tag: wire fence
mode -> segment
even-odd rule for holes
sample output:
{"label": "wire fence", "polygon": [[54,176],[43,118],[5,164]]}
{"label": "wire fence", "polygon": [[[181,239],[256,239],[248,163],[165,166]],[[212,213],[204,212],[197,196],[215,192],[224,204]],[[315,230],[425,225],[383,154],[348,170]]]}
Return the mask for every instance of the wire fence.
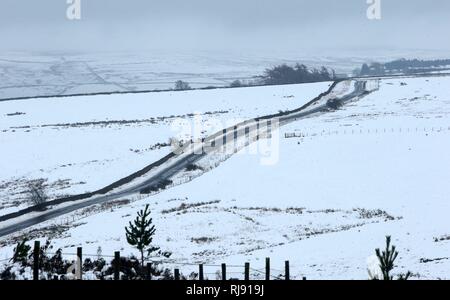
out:
{"label": "wire fence", "polygon": [[[250,277],[259,279],[274,280],[290,279],[290,266],[289,261],[284,261],[284,268],[276,268],[280,265],[271,265],[270,258],[266,257],[264,268],[250,267],[250,261],[243,264],[233,264],[217,263],[216,259],[210,257],[210,261],[199,260],[195,261],[165,257],[164,254],[142,258],[137,257],[132,254],[121,255],[120,251],[116,251],[112,254],[104,254],[100,247],[96,253],[83,253],[83,247],[77,247],[75,251],[54,250],[48,242],[43,246],[38,239],[34,244],[34,248],[30,248],[26,253],[15,248],[13,257],[3,256],[0,260],[0,276],[6,268],[13,267],[18,262],[21,266],[33,269],[33,278],[39,277],[39,272],[47,272],[56,268],[48,264],[54,264],[60,273],[65,272],[61,267],[71,272],[75,269],[80,272],[77,276],[81,276],[83,269],[88,272],[100,272],[102,277],[106,268],[108,275],[114,269],[114,278],[120,278],[122,270],[129,274],[137,271],[141,276],[145,269],[149,278],[154,270],[158,275],[163,273],[169,278],[172,270],[175,279],[198,279],[203,280],[211,277],[224,280],[231,279],[250,279]],[[185,270],[185,275],[180,276],[181,270]],[[256,266],[262,266],[260,261]],[[214,259],[216,262],[209,262]]]}
{"label": "wire fence", "polygon": [[390,134],[397,133],[401,134],[414,133],[446,133],[450,132],[450,126],[441,126],[429,127],[423,126],[425,127],[401,127],[393,128],[395,127],[385,128],[368,128],[352,129],[334,130],[308,131],[306,130],[302,131],[288,132],[283,136],[287,139],[294,138],[314,137],[321,136],[348,135],[355,135],[378,134]]}
{"label": "wire fence", "polygon": [[2,263],[7,262],[12,260],[14,258],[6,258],[4,259],[0,259],[0,263]]}
{"label": "wire fence", "polygon": [[[242,264],[224,264],[182,261],[175,259],[156,257],[145,258],[143,265],[148,267],[150,265],[154,266],[163,265],[165,269],[173,270],[175,280],[180,280],[180,271],[184,269],[188,275],[182,275],[183,279],[215,280],[242,279],[250,279],[283,280],[292,279],[288,277],[290,272],[288,261],[285,262],[285,269],[283,270],[276,268],[270,267],[270,259],[266,257],[266,263],[265,268],[258,269],[254,267],[250,267],[250,263]],[[142,261],[136,257],[130,256],[121,256],[119,251],[112,255],[106,255],[99,253],[94,254],[90,253],[82,253],[82,247],[77,248],[77,253],[58,251],[46,251],[39,247],[37,249],[35,243],[35,248],[29,257],[33,262],[33,279],[40,271],[39,265],[34,263],[35,259],[40,262],[39,255],[43,255],[49,261],[56,256],[61,256],[61,259],[75,266],[74,269],[78,268],[81,270],[87,259],[93,259],[93,261],[97,261],[101,259],[109,263],[112,268],[114,268],[115,278],[120,278],[120,261],[121,259],[141,265]],[[13,257],[0,259],[0,271],[13,264]]]}

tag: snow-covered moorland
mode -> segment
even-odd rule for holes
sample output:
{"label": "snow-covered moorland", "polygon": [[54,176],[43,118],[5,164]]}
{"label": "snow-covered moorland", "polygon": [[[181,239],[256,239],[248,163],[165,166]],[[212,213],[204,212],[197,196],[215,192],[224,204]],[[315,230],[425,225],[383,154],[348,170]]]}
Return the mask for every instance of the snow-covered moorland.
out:
{"label": "snow-covered moorland", "polygon": [[[174,264],[205,262],[214,265],[223,262],[233,265],[242,265],[248,260],[255,269],[263,269],[265,257],[271,257],[273,270],[282,270],[284,260],[291,260],[292,276],[316,279],[367,279],[367,259],[374,254],[374,249],[384,245],[384,236],[391,234],[399,252],[398,272],[412,271],[417,278],[449,278],[450,243],[448,214],[450,210],[448,182],[450,134],[450,77],[423,77],[414,78],[382,79],[379,90],[338,110],[295,122],[280,128],[279,159],[275,165],[262,165],[257,155],[234,155],[216,168],[193,181],[134,202],[124,200],[96,206],[39,225],[41,232],[32,229],[25,232],[32,238],[51,238],[55,247],[62,247],[64,252],[73,253],[76,246],[83,246],[85,253],[96,253],[99,246],[106,255],[120,249],[124,255],[134,252],[126,243],[124,227],[145,204],[150,204],[157,229],[155,242],[165,250],[172,251]],[[90,161],[86,154],[91,152],[105,159],[91,170],[67,172],[67,167],[61,167],[59,172],[46,172],[52,182],[64,175],[101,184],[97,174],[115,173],[119,176],[158,157],[162,153],[145,152],[132,159],[133,150],[117,166],[113,163],[117,157],[122,158],[131,141],[138,150],[150,143],[168,139],[168,134],[160,134],[162,126],[122,126],[108,138],[106,134],[114,125],[62,126],[42,127],[46,124],[91,122],[97,120],[143,119],[149,116],[140,104],[112,98],[61,99],[50,104],[64,102],[60,110],[66,115],[56,114],[48,121],[35,115],[49,115],[35,107],[29,111],[19,102],[0,104],[9,113],[24,111],[24,115],[2,117],[2,145],[13,145],[9,153],[19,153],[28,134],[36,135],[25,144],[34,152],[45,148],[53,134],[59,134],[58,141],[68,140],[70,149],[81,143],[78,150],[56,149],[54,155],[40,154],[55,160],[45,166],[60,164],[75,157],[80,161]],[[159,94],[148,96],[165,102],[176,96],[180,109],[176,111],[158,108],[158,113],[152,116],[180,115],[195,111],[197,106],[183,99],[202,99],[199,111],[229,111],[220,117],[246,118],[298,107],[328,88],[328,83],[321,84]],[[1,175],[10,181],[10,172],[17,172],[19,177],[37,171],[31,158],[19,168],[20,158]],[[10,256],[15,235],[3,239],[0,259]],[[115,101],[113,116],[106,115],[102,102],[109,100]],[[195,270],[195,266],[182,265],[183,272]],[[83,113],[67,118],[78,106]],[[213,160],[209,158],[198,163],[207,167]],[[93,106],[89,114],[82,109],[83,104]],[[24,122],[9,120],[30,117]],[[102,135],[102,147],[95,142]],[[207,272],[215,272],[218,268],[210,267]],[[126,112],[135,108],[131,118]],[[66,108],[70,101],[74,103],[71,109]],[[71,144],[69,136],[79,142]]]}
{"label": "snow-covered moorland", "polygon": [[[174,92],[58,98],[0,102],[0,139],[2,157],[9,157],[0,166],[0,215],[28,206],[25,193],[29,181],[38,180],[46,180],[51,198],[68,194],[81,193],[101,188],[157,160],[170,152],[169,139],[177,134],[176,122],[183,120],[190,122],[195,119],[203,123],[214,119],[224,128],[244,120],[280,111],[295,109],[328,89],[330,82],[305,85],[198,91]],[[210,134],[221,128],[205,128],[201,135]]]}

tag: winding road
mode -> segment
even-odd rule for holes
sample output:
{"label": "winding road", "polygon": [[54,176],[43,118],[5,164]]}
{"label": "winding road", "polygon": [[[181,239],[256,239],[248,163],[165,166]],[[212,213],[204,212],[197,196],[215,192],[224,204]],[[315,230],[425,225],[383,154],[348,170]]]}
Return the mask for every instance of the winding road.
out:
{"label": "winding road", "polygon": [[[263,122],[267,124],[277,121],[280,126],[320,113],[332,111],[349,102],[358,100],[374,90],[368,89],[367,84],[369,80],[361,79],[336,82],[329,90],[300,108],[294,110],[257,118],[240,123],[216,133],[208,137],[195,145],[191,143],[184,146],[178,154],[173,156],[166,162],[152,169],[147,179],[128,183],[104,195],[95,195],[89,198],[56,205],[44,211],[34,211],[15,217],[10,218],[0,222],[0,238],[52,219],[92,205],[99,204],[118,199],[147,190],[155,189],[185,170],[187,166],[194,164],[211,153],[203,150],[217,144],[226,145],[232,142],[234,146],[236,139],[249,139],[249,136],[256,137],[246,141],[246,145],[258,139],[266,133],[261,134],[261,129],[259,125]],[[340,97],[333,96],[335,88],[341,84],[348,84],[348,90]],[[214,147],[218,151],[224,148]]]}

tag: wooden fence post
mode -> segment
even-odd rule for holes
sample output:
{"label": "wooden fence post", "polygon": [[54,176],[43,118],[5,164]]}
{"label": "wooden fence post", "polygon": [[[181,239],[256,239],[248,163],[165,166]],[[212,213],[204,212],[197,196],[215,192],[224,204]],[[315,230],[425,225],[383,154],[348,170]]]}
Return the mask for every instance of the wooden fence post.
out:
{"label": "wooden fence post", "polygon": [[76,275],[78,280],[82,280],[82,267],[83,263],[82,256],[82,247],[78,247],[77,250],[77,260],[76,262],[77,266],[76,271]]}
{"label": "wooden fence post", "polygon": [[266,265],[265,270],[266,268],[265,280],[270,280],[270,258],[266,258]]}
{"label": "wooden fence post", "polygon": [[39,280],[39,263],[40,247],[40,243],[39,241],[35,241],[34,245],[33,260],[34,260],[33,265],[33,280]]}
{"label": "wooden fence post", "polygon": [[199,264],[199,280],[201,281],[205,280],[204,279],[203,264]]}
{"label": "wooden fence post", "polygon": [[152,280],[152,270],[151,265],[152,265],[150,261],[148,264],[147,262],[147,269],[146,267],[147,273],[147,280]]}
{"label": "wooden fence post", "polygon": [[114,280],[120,280],[120,252],[118,251],[117,250],[114,254],[114,260],[115,262],[114,267]]}
{"label": "wooden fence post", "polygon": [[291,276],[289,270],[290,272],[289,267],[289,262],[287,259],[284,263],[284,278],[285,280],[289,280],[291,279],[290,276]]}
{"label": "wooden fence post", "polygon": [[222,272],[222,280],[225,281],[226,281],[226,264],[224,263],[223,262],[221,266]]}
{"label": "wooden fence post", "polygon": [[290,272],[289,265],[289,261],[285,261],[285,280],[290,280]]}
{"label": "wooden fence post", "polygon": [[174,271],[174,276],[175,280],[180,280],[180,276],[179,269],[176,268]]}
{"label": "wooden fence post", "polygon": [[245,264],[245,269],[244,278],[246,281],[250,280],[250,264],[251,263],[247,262]]}

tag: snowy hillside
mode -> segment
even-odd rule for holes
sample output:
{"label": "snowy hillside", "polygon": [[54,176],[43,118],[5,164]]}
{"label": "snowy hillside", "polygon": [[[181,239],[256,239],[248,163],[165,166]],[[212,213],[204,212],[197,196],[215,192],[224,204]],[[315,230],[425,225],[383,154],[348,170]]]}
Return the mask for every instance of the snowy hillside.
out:
{"label": "snowy hillside", "polygon": [[[106,255],[120,249],[124,255],[133,253],[124,237],[124,227],[145,204],[150,204],[157,230],[155,242],[165,250],[172,251],[175,263],[200,263],[241,265],[248,260],[256,269],[264,268],[263,257],[271,257],[274,269],[282,270],[284,260],[291,260],[292,276],[316,279],[367,279],[367,261],[377,247],[383,247],[385,235],[391,235],[400,252],[398,264],[401,272],[412,271],[417,278],[448,278],[450,246],[448,212],[450,211],[448,177],[450,166],[450,108],[449,77],[382,79],[378,90],[333,112],[314,115],[281,127],[275,152],[276,164],[261,165],[261,157],[250,153],[247,148],[226,160],[222,157],[208,157],[199,162],[200,166],[218,166],[192,181],[134,202],[124,199],[84,209],[37,226],[43,231],[25,230],[33,238],[51,238],[55,247],[62,247],[65,253],[75,253],[75,247],[82,245],[85,253],[96,253],[99,246]],[[14,192],[28,178],[46,178],[53,183],[60,179],[68,179],[68,187],[59,191],[52,186],[53,195],[91,189],[109,182],[161,157],[171,148],[146,151],[150,145],[166,142],[172,133],[170,127],[171,116],[185,116],[198,111],[220,120],[240,120],[296,108],[328,89],[329,83],[191,92],[66,98],[28,102],[0,102],[0,135],[3,154],[12,158],[2,169],[3,213],[25,205]],[[10,256],[15,239],[20,233],[1,239],[0,260]],[[197,267],[182,266],[186,271]],[[55,145],[49,149],[43,145]],[[110,122],[126,120],[133,122]]]}
{"label": "snowy hillside", "polygon": [[205,123],[210,122],[212,126],[204,128],[203,136],[251,118],[281,111],[295,109],[328,89],[330,83],[318,83],[301,85],[201,91],[173,92],[99,96],[89,96],[0,102],[0,141],[2,145],[2,154],[10,159],[0,167],[0,214],[27,206],[22,193],[26,188],[27,182],[31,180],[46,179],[53,197],[95,190],[123,177],[157,160],[172,151],[168,143],[170,138],[176,136],[179,132],[177,125],[180,121]]}

